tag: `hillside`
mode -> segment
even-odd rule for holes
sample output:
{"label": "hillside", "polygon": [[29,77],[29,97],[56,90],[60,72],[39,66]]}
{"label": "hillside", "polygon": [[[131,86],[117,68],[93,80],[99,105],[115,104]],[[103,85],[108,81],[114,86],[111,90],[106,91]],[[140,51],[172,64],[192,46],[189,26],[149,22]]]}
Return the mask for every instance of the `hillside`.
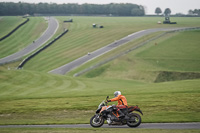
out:
{"label": "hillside", "polygon": [[[200,59],[199,61],[200,56],[199,51],[200,47],[199,42],[199,37],[200,31],[198,30],[196,31],[188,31],[177,33],[172,33],[165,35],[165,36],[151,42],[145,46],[139,49],[112,61],[112,62],[106,64],[90,72],[86,73],[84,77],[104,77],[102,78],[108,77],[112,78],[113,77],[121,79],[133,79],[151,81],[155,81],[160,82],[158,81],[176,80],[185,79],[200,78]],[[170,77],[164,77],[168,75]],[[160,76],[159,78],[159,74],[161,74]],[[169,79],[162,79],[167,78]],[[131,43],[128,44],[131,45]]]}
{"label": "hillside", "polygon": [[[0,54],[0,58],[2,58],[14,53],[21,50],[22,49],[26,46],[30,44],[35,40],[42,35],[42,34],[46,29],[48,25],[47,24],[44,19],[45,18],[39,17],[32,17],[34,18],[30,18],[30,21],[21,27],[15,32],[10,36],[4,40],[0,42],[0,47],[1,51]],[[10,25],[9,24],[14,25],[16,25],[11,21],[13,21],[12,19],[8,19],[4,22],[7,23],[7,25],[5,25],[3,29],[7,31],[8,30],[10,29]],[[0,33],[2,33],[1,31]]]}
{"label": "hillside", "polygon": [[[50,47],[35,57],[27,63],[24,67],[24,69],[38,71],[47,72],[58,67],[76,59],[90,52],[100,48],[124,37],[137,31],[152,28],[180,27],[184,27],[189,26],[193,24],[192,26],[198,26],[198,19],[194,18],[191,19],[187,18],[182,18],[183,23],[181,23],[178,25],[160,25],[155,23],[162,18],[157,18],[129,17],[122,17],[124,18],[116,17],[73,17],[73,23],[61,23],[65,20],[70,19],[67,17],[57,17],[61,25],[59,26],[61,27],[69,29],[69,32],[65,35],[59,40]],[[104,26],[105,28],[101,29],[97,28],[92,28],[93,23],[99,24]]]}
{"label": "hillside", "polygon": [[[149,18],[145,17],[73,17],[73,23],[64,23],[62,22],[70,17],[57,17],[60,25],[59,29],[54,37],[61,33],[64,28],[68,28],[69,32],[56,42],[31,60],[20,70],[12,69],[20,63],[18,62],[0,66],[0,125],[13,124],[67,124],[88,123],[90,118],[95,114],[98,104],[108,96],[113,97],[113,92],[119,90],[125,95],[128,101],[128,105],[138,105],[144,113],[142,117],[142,122],[200,122],[200,111],[199,107],[200,93],[200,80],[198,76],[200,72],[199,35],[200,31],[186,31],[167,34],[155,40],[136,50],[130,52],[78,77],[73,77],[74,74],[100,62],[117,54],[125,51],[164,32],[155,33],[148,35],[126,44],[79,67],[66,75],[54,75],[47,72],[86,54],[134,32],[146,29],[155,28],[178,27],[200,27],[200,18],[171,18],[179,23],[176,25],[160,25],[155,22],[164,18],[156,17]],[[36,37],[41,34],[44,29],[39,26],[47,26],[43,18],[37,17],[32,19],[27,27],[20,32],[15,34],[13,39],[7,40],[3,43],[0,43],[0,49],[3,49],[0,56],[8,55],[11,51],[13,52],[25,46],[13,42],[24,42],[26,46],[32,39],[27,36]],[[93,22],[105,27],[101,29],[92,27]],[[159,76],[165,80],[160,81],[156,81]],[[27,34],[29,29],[31,35]],[[169,77],[174,75],[175,79]],[[168,78],[174,80],[169,82]],[[186,77],[191,75],[190,79]],[[181,76],[181,79],[176,78]],[[110,104],[116,104],[115,102]]]}
{"label": "hillside", "polygon": [[[0,69],[0,83],[0,124],[44,124],[88,123],[89,119],[95,112],[95,110],[100,102],[105,99],[107,95],[113,98],[113,92],[120,89],[126,97],[129,105],[139,105],[144,113],[143,122],[189,122],[200,121],[199,115],[198,101],[200,100],[199,93],[200,89],[199,88],[200,84],[199,80],[189,80],[173,82],[159,83],[146,83],[138,81],[128,80],[123,80],[100,78],[93,79],[81,78],[74,78],[63,76],[53,75],[45,73],[22,70],[10,70]],[[194,113],[196,117],[193,116]]]}
{"label": "hillside", "polygon": [[3,16],[1,17],[0,18],[0,30],[1,28],[0,33],[0,38],[1,38],[6,35],[10,32],[20,24],[26,20],[21,17],[14,16],[16,17],[10,16]]}

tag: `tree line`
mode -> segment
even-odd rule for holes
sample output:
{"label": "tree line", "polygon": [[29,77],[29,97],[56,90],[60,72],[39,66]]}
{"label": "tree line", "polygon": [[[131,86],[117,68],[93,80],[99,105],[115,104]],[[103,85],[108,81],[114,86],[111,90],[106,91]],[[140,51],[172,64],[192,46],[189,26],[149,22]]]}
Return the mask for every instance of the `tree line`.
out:
{"label": "tree line", "polygon": [[100,4],[79,4],[73,3],[75,4],[69,4],[43,3],[37,3],[39,4],[31,3],[26,3],[20,2],[16,3],[10,2],[0,2],[0,16],[11,15],[23,15],[27,14],[31,15],[38,14],[53,14],[51,15],[60,14],[64,14],[68,15],[72,14],[89,15],[105,15],[124,16],[141,16],[145,15],[144,7],[140,5],[132,4],[128,3],[114,4],[114,3],[98,5]]}
{"label": "tree line", "polygon": [[[192,10],[191,9],[189,10],[187,15],[193,15],[200,16],[200,9],[196,9]],[[171,9],[170,8],[166,8],[163,14],[166,16],[167,15],[171,14]],[[162,11],[160,7],[158,7],[155,9],[155,13],[158,15],[162,13]],[[181,15],[179,16],[183,15],[182,16],[185,14],[177,13],[176,14],[177,15]]]}
{"label": "tree line", "polygon": [[195,9],[193,10],[189,10],[188,13],[190,15],[195,15],[200,16],[200,9]]}
{"label": "tree line", "polygon": [[[171,14],[171,9],[170,8],[166,8],[164,12],[165,17],[166,16]],[[160,7],[158,7],[155,9],[155,13],[158,15],[162,13],[162,11]]]}

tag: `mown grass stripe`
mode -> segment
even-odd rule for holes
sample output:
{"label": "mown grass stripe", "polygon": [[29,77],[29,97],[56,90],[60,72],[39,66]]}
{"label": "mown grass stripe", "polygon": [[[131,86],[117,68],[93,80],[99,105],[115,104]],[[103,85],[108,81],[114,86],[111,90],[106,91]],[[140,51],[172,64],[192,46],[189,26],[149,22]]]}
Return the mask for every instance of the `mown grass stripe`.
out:
{"label": "mown grass stripe", "polygon": [[9,37],[10,36],[17,30],[29,21],[29,18],[26,18],[28,19],[19,25],[6,35],[1,38],[0,37],[0,41],[1,41]]}
{"label": "mown grass stripe", "polygon": [[[44,19],[39,17],[33,17],[35,18],[30,18],[30,22],[25,25],[15,32],[12,36],[14,38],[10,39],[6,39],[0,42],[0,49],[3,51],[0,54],[0,58],[7,56],[16,52],[22,49],[26,46],[33,42],[33,40],[34,40],[40,36],[41,32],[42,32],[46,29],[47,25],[44,21]],[[36,30],[34,29],[36,28],[38,29],[38,26],[40,30]]]}
{"label": "mown grass stripe", "polygon": [[[65,64],[66,62],[64,58],[72,58],[69,60],[74,60],[74,52],[78,51],[76,52],[80,55],[75,57],[80,57],[88,52],[94,51],[96,49],[106,45],[127,35],[134,32],[141,28],[144,28],[142,24],[142,26],[137,26],[136,22],[138,22],[143,19],[139,18],[135,23],[132,23],[132,25],[128,22],[125,21],[130,20],[133,22],[133,18],[126,18],[123,20],[119,20],[117,18],[113,18],[113,20],[117,20],[119,21],[112,21],[111,24],[105,23],[106,22],[110,22],[111,18],[106,18],[105,21],[104,23],[108,25],[103,29],[93,29],[89,23],[92,21],[90,19],[87,23],[84,18],[80,17],[76,22],[70,24],[70,31],[68,35],[62,39],[58,41],[55,45],[50,48],[49,48],[47,52],[45,52],[38,57],[37,60],[40,60],[40,58],[47,60],[49,60],[49,58],[53,58],[55,59],[50,61],[55,61],[55,66],[50,65],[48,66],[52,66],[52,68],[58,67],[57,61],[56,60],[59,58],[63,58],[63,63],[58,63],[61,64]],[[153,25],[156,27],[166,27],[166,25]],[[146,24],[148,22],[142,21],[141,22]],[[30,65],[26,67],[29,68],[33,65]],[[81,30],[77,28],[80,26]],[[151,23],[152,21],[154,19],[151,19]],[[80,30],[82,32],[77,32]],[[36,59],[35,57],[35,61],[37,62]],[[41,68],[44,69],[45,67]],[[50,70],[52,69],[47,69]]]}
{"label": "mown grass stripe", "polygon": [[0,38],[1,38],[7,34],[16,27],[18,26],[16,25],[18,25],[24,21],[24,19],[22,17],[18,16],[5,16],[1,18],[0,21],[0,30],[1,28],[0,33]]}
{"label": "mown grass stripe", "polygon": [[62,34],[55,38],[54,40],[47,44],[46,45],[35,52],[34,53],[23,60],[18,67],[18,69],[20,69],[30,60],[38,54],[47,48],[54,43],[59,39],[65,34],[69,31],[67,30],[65,30]]}

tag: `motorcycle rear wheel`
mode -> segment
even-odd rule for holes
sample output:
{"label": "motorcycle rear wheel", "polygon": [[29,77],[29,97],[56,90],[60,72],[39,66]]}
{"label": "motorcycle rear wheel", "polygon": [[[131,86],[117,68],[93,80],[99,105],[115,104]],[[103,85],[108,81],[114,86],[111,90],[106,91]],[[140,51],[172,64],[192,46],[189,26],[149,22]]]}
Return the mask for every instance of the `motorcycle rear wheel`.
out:
{"label": "motorcycle rear wheel", "polygon": [[127,125],[130,127],[136,127],[140,125],[141,123],[141,118],[139,114],[135,113],[130,113],[132,114],[129,114],[130,119],[131,120],[127,121]]}
{"label": "motorcycle rear wheel", "polygon": [[97,118],[97,115],[94,115],[90,120],[90,125],[93,127],[101,127],[104,123],[104,118],[101,117]]}

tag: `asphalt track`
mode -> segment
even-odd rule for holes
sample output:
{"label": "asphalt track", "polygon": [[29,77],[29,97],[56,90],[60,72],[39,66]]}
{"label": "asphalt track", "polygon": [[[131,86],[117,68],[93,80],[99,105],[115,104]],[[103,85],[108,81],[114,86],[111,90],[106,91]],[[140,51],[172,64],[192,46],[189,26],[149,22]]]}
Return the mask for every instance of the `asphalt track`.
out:
{"label": "asphalt track", "polygon": [[[138,127],[135,128],[137,129],[200,129],[200,124],[199,122],[193,123],[143,123]],[[94,128],[92,127],[88,124],[77,124],[75,125],[0,125],[0,128]],[[131,128],[126,125],[120,126],[109,126],[106,124],[105,124],[100,128]]]}
{"label": "asphalt track", "polygon": [[[44,33],[43,33],[41,37],[40,37],[32,43],[26,47],[22,50],[13,54],[8,56],[1,59],[0,60],[0,64],[4,64],[15,61],[20,59],[24,56],[30,53],[38,48],[48,41],[55,33],[57,30],[59,26],[58,22],[57,21],[54,17],[49,17],[45,19],[49,20],[48,21],[48,27]],[[11,38],[13,37],[8,37]]]}
{"label": "asphalt track", "polygon": [[74,69],[79,66],[83,64],[100,56],[120,46],[129,42],[137,39],[141,37],[155,32],[164,31],[173,31],[186,29],[189,27],[183,27],[179,28],[162,28],[150,29],[139,31],[135,33],[129,35],[123,38],[108,45],[88,54],[69,63],[55,69],[48,72],[50,73],[63,75]]}

